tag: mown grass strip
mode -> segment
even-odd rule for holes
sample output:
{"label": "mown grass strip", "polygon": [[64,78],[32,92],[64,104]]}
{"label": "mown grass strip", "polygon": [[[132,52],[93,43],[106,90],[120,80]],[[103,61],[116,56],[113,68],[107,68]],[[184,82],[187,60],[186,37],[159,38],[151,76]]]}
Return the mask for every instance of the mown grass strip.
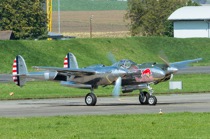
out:
{"label": "mown grass strip", "polygon": [[32,138],[46,139],[47,138],[55,139],[60,138],[64,139],[67,138],[77,138],[75,139],[84,138],[88,139],[99,138],[163,138],[209,138],[210,124],[210,113],[190,113],[179,113],[161,114],[163,115],[155,114],[127,115],[91,116],[64,116],[50,117],[28,118],[0,118],[0,138],[4,139],[15,138],[15,139]]}

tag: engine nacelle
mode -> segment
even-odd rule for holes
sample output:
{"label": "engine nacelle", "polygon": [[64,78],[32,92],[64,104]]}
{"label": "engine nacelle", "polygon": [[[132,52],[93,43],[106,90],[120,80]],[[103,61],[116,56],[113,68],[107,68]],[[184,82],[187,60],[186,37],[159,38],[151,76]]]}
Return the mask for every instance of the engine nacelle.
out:
{"label": "engine nacelle", "polygon": [[133,92],[133,89],[127,88],[123,88],[122,91],[122,93],[129,93]]}
{"label": "engine nacelle", "polygon": [[167,75],[163,80],[163,81],[167,81],[172,79],[173,78],[173,74],[169,74],[171,75]]}
{"label": "engine nacelle", "polygon": [[134,91],[135,90],[139,90],[148,88],[148,85],[146,84],[138,84],[140,85],[135,85],[123,86],[122,89],[122,93],[130,93]]}

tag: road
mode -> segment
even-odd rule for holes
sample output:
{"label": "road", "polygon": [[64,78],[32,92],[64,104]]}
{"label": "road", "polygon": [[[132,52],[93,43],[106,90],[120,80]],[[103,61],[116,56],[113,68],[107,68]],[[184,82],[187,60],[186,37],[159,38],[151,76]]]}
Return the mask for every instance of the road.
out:
{"label": "road", "polygon": [[163,113],[180,112],[210,112],[210,93],[206,93],[204,94],[184,94],[174,95],[176,94],[169,95],[165,95],[157,96],[158,102],[157,106],[140,105],[138,100],[138,96],[114,98],[110,98],[104,97],[98,98],[97,106],[86,106],[83,98],[47,99],[22,100],[0,101],[0,117],[30,117],[49,116],[53,116],[76,115],[100,115],[123,114],[134,114],[159,113],[161,108]]}

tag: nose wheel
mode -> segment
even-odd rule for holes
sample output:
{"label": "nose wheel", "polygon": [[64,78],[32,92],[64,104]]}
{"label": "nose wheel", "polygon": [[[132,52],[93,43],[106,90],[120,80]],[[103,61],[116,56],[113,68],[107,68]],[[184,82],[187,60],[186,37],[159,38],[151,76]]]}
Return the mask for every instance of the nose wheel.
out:
{"label": "nose wheel", "polygon": [[150,96],[148,99],[148,104],[151,105],[156,105],[157,103],[157,98],[154,96]]}
{"label": "nose wheel", "polygon": [[156,105],[157,103],[157,98],[156,97],[152,95],[153,91],[153,90],[149,85],[148,88],[149,93],[145,91],[140,90],[139,101],[142,105],[148,105],[146,104],[152,105]]}
{"label": "nose wheel", "polygon": [[148,92],[144,91],[142,92],[140,92],[139,99],[140,104],[145,105],[149,104],[150,105],[156,105],[157,103],[157,98],[154,96],[150,96],[150,94]]}
{"label": "nose wheel", "polygon": [[143,105],[144,105],[148,104],[148,100],[150,96],[148,92],[144,91],[142,92],[140,92],[139,98],[139,102]]}

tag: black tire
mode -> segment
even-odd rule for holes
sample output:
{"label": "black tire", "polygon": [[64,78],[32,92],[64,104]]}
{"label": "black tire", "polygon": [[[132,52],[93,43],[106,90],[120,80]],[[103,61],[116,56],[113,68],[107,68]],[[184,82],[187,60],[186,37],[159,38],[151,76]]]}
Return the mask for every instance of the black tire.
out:
{"label": "black tire", "polygon": [[139,102],[143,105],[149,104],[148,103],[148,99],[150,96],[148,92],[144,91],[142,92],[140,92],[139,98]]}
{"label": "black tire", "polygon": [[148,100],[148,104],[151,105],[156,105],[157,103],[157,98],[154,96],[150,96]]}
{"label": "black tire", "polygon": [[88,93],[85,98],[85,101],[86,105],[91,106],[95,106],[96,102],[97,102],[97,98],[95,94],[93,93]]}

